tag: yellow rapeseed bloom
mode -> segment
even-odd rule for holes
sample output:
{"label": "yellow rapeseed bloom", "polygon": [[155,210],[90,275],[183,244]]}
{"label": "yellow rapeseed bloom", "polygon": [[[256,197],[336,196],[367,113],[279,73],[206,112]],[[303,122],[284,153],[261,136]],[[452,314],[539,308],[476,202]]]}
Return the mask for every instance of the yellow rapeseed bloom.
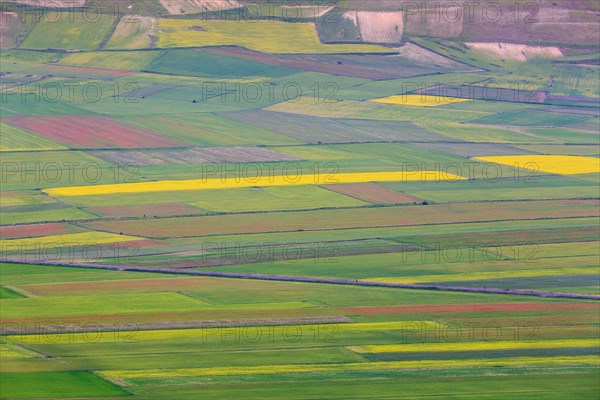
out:
{"label": "yellow rapeseed bloom", "polygon": [[85,232],[79,233],[46,236],[33,238],[13,239],[0,240],[0,251],[6,251],[18,248],[25,249],[34,249],[42,245],[45,248],[54,248],[70,246],[83,246],[113,243],[134,241],[143,239],[138,237],[101,232]]}
{"label": "yellow rapeseed bloom", "polygon": [[247,177],[243,179],[236,177],[224,177],[220,179],[170,180],[151,182],[115,184],[88,186],[53,188],[44,190],[44,192],[52,196],[79,196],[124,193],[143,193],[204,190],[215,189],[227,189],[257,187],[280,186],[321,185],[333,184],[375,182],[384,182],[397,181],[401,182],[416,181],[452,181],[463,180],[467,178],[442,171],[417,171],[415,172],[378,172],[356,173],[341,173],[332,175],[322,174],[311,174],[284,176],[267,176]]}
{"label": "yellow rapeseed bloom", "polygon": [[596,173],[600,173],[600,158],[579,156],[551,155],[518,155],[513,156],[499,156],[475,157],[476,160],[511,166],[522,169],[562,175]]}
{"label": "yellow rapeseed bloom", "polygon": [[546,366],[557,365],[597,365],[600,360],[599,356],[566,356],[562,357],[525,357],[478,359],[441,360],[428,360],[354,363],[318,364],[249,366],[233,367],[196,368],[176,369],[156,369],[129,371],[122,370],[104,371],[99,374],[109,378],[126,379],[176,377],[211,376],[246,375],[277,374],[286,373],[346,372],[353,371],[383,371],[411,369],[460,368],[464,367],[493,366],[503,366],[510,367],[540,365]]}
{"label": "yellow rapeseed bloom", "polygon": [[373,102],[389,104],[423,107],[434,107],[449,104],[464,102],[469,101],[468,99],[438,96],[415,94],[405,94],[370,100]]}
{"label": "yellow rapeseed bloom", "polygon": [[362,353],[414,352],[456,351],[506,350],[519,349],[537,349],[560,348],[587,347],[600,347],[600,339],[561,339],[559,340],[523,341],[495,341],[473,342],[435,343],[418,343],[402,344],[380,345],[354,346],[347,347],[351,350]]}

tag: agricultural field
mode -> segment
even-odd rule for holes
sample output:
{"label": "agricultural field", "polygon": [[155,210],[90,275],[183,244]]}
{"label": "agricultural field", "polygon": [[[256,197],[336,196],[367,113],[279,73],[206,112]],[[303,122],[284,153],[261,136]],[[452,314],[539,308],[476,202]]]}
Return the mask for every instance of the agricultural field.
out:
{"label": "agricultural field", "polygon": [[[335,0],[330,2],[243,0],[52,1],[12,0],[0,3],[0,399],[333,399],[598,399],[600,395],[600,79],[598,75],[598,6],[594,1],[536,0],[507,5],[489,0],[473,7],[471,19],[449,0],[414,11],[408,1]],[[497,22],[489,22],[495,6],[503,9]]]}
{"label": "agricultural field", "polygon": [[74,12],[69,15],[61,13],[57,13],[53,19],[45,18],[38,22],[20,47],[30,49],[94,50],[99,47],[104,39],[109,33],[114,20],[113,16],[103,14],[90,16],[86,18],[86,14]]}
{"label": "agricultural field", "polygon": [[117,52],[104,51],[100,52],[95,52],[75,53],[67,55],[60,60],[60,65],[89,68],[93,68],[109,70],[134,71],[139,71],[147,68],[154,59],[160,56],[160,52]]}
{"label": "agricultural field", "polygon": [[109,40],[103,48],[107,50],[114,49],[136,49],[151,48],[155,47],[157,39],[157,18],[136,15],[134,16],[124,16],[119,22]]}
{"label": "agricultural field", "polygon": [[178,47],[202,47],[236,45],[267,53],[392,53],[389,49],[381,46],[373,45],[327,44],[321,44],[315,26],[307,23],[290,23],[275,21],[238,21],[228,24],[223,24],[217,21],[174,19],[161,19],[158,24],[159,36],[157,47],[165,48]]}

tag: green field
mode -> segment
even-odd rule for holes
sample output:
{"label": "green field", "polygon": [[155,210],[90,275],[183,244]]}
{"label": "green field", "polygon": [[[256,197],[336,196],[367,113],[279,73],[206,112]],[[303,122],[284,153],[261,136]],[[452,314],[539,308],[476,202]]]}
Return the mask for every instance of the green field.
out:
{"label": "green field", "polygon": [[[36,25],[27,38],[21,45],[22,48],[33,49],[94,50],[100,45],[105,37],[109,34],[114,19],[111,15],[103,14],[87,16],[84,12],[75,12],[70,15],[59,13],[52,17],[45,18]],[[51,18],[57,18],[57,21]]]}
{"label": "green field", "polygon": [[109,69],[131,71],[137,71],[146,69],[154,59],[160,56],[160,52],[151,51],[143,52],[116,52],[105,51],[101,52],[91,52],[70,54],[61,59],[61,64],[71,66],[88,67],[104,69]]}
{"label": "green field", "polygon": [[51,396],[57,397],[68,398],[118,396],[127,396],[129,393],[121,388],[87,371],[66,371],[64,372],[36,372],[32,373],[20,372],[3,372],[2,377],[2,396],[13,398],[35,398]]}
{"label": "green field", "polygon": [[[406,1],[337,0],[316,5],[308,1],[159,0],[86,2],[75,0],[73,8],[39,8],[28,0],[0,4],[0,195],[0,399],[271,399],[310,400],[449,399],[597,399],[600,395],[600,265],[599,196],[600,116],[597,38],[599,6],[580,1],[522,1],[501,7],[504,15],[496,22],[489,21],[496,7],[488,0],[474,7],[472,19],[447,20],[466,8],[441,1],[447,16],[426,1],[415,14]],[[489,51],[475,50],[471,42],[486,43]],[[500,92],[499,101],[483,95]],[[397,105],[379,102],[393,96]]]}
{"label": "green field", "polygon": [[249,79],[255,77],[264,77],[277,78],[297,72],[296,71],[284,68],[248,61],[241,61],[238,59],[210,54],[196,50],[171,50],[164,53],[145,69],[154,72],[169,74],[189,76],[199,76],[221,78],[244,78]]}

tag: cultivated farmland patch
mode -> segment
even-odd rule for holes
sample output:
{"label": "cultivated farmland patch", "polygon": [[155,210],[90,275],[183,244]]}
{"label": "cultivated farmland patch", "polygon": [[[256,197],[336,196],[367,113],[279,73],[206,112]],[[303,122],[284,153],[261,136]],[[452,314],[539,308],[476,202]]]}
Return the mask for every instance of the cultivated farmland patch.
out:
{"label": "cultivated farmland patch", "polygon": [[95,18],[93,23],[86,19],[85,13],[80,12],[70,13],[70,16],[60,14],[59,21],[48,18],[43,18],[33,29],[21,46],[22,48],[35,49],[94,50],[100,45],[109,32],[114,20],[114,16],[104,13]]}
{"label": "cultivated farmland patch", "polygon": [[107,206],[92,207],[87,209],[89,212],[106,217],[145,217],[149,218],[170,216],[187,215],[199,214],[202,211],[197,208],[183,203],[156,203],[158,204],[139,205],[141,204],[131,205]]}
{"label": "cultivated farmland patch", "polygon": [[421,200],[420,198],[392,190],[388,188],[371,183],[360,183],[356,184],[350,184],[330,185],[326,187],[327,189],[355,198],[375,204],[386,203],[413,203]]}
{"label": "cultivated farmland patch", "polygon": [[272,150],[256,147],[211,147],[209,148],[194,148],[182,150],[143,150],[121,151],[108,151],[92,152],[93,155],[109,162],[120,164],[134,163],[136,165],[181,165],[215,163],[240,163],[263,162],[288,161],[296,161],[301,159],[282,153]]}
{"label": "cultivated farmland patch", "polygon": [[209,20],[159,19],[159,38],[158,47],[199,47],[237,45],[258,51],[269,53],[390,53],[394,51],[381,46],[358,44],[321,44],[314,25],[307,23],[288,23],[284,22],[259,20],[253,21],[229,21],[225,22]]}
{"label": "cultivated farmland patch", "polygon": [[159,238],[166,237],[204,236],[204,235],[312,230],[391,226],[399,226],[464,222],[573,217],[591,217],[598,216],[597,201],[583,200],[506,202],[489,204],[481,203],[467,203],[446,205],[408,206],[358,209],[276,213],[268,214],[231,215],[167,219],[154,221],[93,222],[86,225],[95,229]]}
{"label": "cultivated farmland patch", "polygon": [[415,45],[407,44],[397,49],[398,54],[383,55],[321,54],[265,54],[239,47],[213,48],[206,49],[206,52],[234,57],[299,70],[334,74],[369,79],[389,79],[452,71],[461,72],[475,71],[476,69],[435,54]]}
{"label": "cultivated farmland patch", "polygon": [[161,5],[166,9],[169,14],[177,15],[180,14],[193,14],[197,13],[233,9],[243,6],[240,3],[234,0],[160,0]]}
{"label": "cultivated farmland patch", "polygon": [[392,96],[384,98],[374,99],[370,101],[374,102],[388,104],[423,107],[435,107],[443,105],[469,101],[461,98],[454,98],[435,96],[431,96],[415,94],[415,95],[406,94],[404,95]]}
{"label": "cultivated farmland patch", "polygon": [[0,152],[5,151],[20,151],[43,150],[62,150],[67,148],[38,136],[33,135],[23,130],[17,128],[11,125],[0,122],[0,129],[2,132],[2,140],[0,143]]}
{"label": "cultivated farmland patch", "polygon": [[290,137],[310,144],[331,143],[384,142],[439,142],[448,140],[448,138],[431,132],[406,121],[397,122],[361,120],[357,119],[321,118],[287,114],[283,112],[275,112],[267,110],[254,110],[226,113],[221,114],[230,118]]}
{"label": "cultivated farmland patch", "polygon": [[475,157],[477,160],[512,166],[523,169],[563,175],[579,174],[596,173],[600,173],[600,158],[594,157],[568,156],[538,155],[524,155],[520,156],[509,156]]}
{"label": "cultivated farmland patch", "polygon": [[126,71],[138,71],[147,67],[154,59],[160,55],[160,52],[154,51],[142,51],[132,52],[122,51],[118,52],[114,51],[103,51],[101,52],[85,52],[68,54],[60,60],[60,64],[64,65],[113,71],[117,74],[115,70],[122,71],[123,76]]}
{"label": "cultivated farmland patch", "polygon": [[158,18],[135,15],[133,16],[124,16],[119,22],[110,39],[103,48],[108,50],[113,49],[142,49],[155,47],[158,31],[157,27],[158,23]]}
{"label": "cultivated farmland patch", "polygon": [[295,186],[369,182],[401,182],[418,181],[422,182],[459,181],[467,178],[444,171],[399,171],[356,173],[341,173],[337,174],[312,172],[312,174],[303,174],[299,171],[292,177],[285,175],[259,175],[242,179],[238,176],[228,176],[224,175],[220,178],[207,178],[188,180],[171,180],[86,186],[74,186],[44,189],[44,192],[53,196],[84,196],[108,194],[129,193],[153,193],[179,191],[188,191],[258,187]]}
{"label": "cultivated farmland patch", "polygon": [[154,132],[144,129],[135,127],[117,120],[106,117],[86,116],[63,116],[57,117],[50,116],[46,117],[4,118],[5,122],[20,128],[34,133],[47,139],[63,144],[72,148],[142,148],[165,147],[179,147],[187,144],[175,139],[166,137]]}
{"label": "cultivated farmland patch", "polygon": [[378,12],[358,11],[353,19],[357,21],[363,41],[369,43],[399,43],[402,39],[404,31],[404,17],[402,12]]}
{"label": "cultivated farmland patch", "polygon": [[543,58],[547,59],[552,58],[560,58],[564,56],[559,47],[551,47],[533,46],[518,44],[506,43],[472,42],[467,42],[466,44],[475,51],[483,54],[488,57],[506,61],[515,61],[524,62],[539,58]]}

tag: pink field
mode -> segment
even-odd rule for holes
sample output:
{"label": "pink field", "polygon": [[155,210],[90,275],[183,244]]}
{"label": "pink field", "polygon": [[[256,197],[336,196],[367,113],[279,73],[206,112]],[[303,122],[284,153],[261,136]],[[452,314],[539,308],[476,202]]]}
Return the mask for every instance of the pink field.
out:
{"label": "pink field", "polygon": [[417,197],[398,192],[376,184],[368,183],[360,183],[356,184],[350,184],[330,185],[325,188],[336,192],[342,194],[375,204],[382,203],[411,203],[422,200]]}
{"label": "pink field", "polygon": [[133,126],[115,119],[99,116],[61,115],[62,116],[18,117],[3,118],[4,122],[31,132],[50,140],[76,149],[99,148],[158,148],[187,146],[187,143],[141,128]]}
{"label": "pink field", "polygon": [[0,238],[5,239],[14,239],[32,237],[38,237],[52,235],[66,234],[75,232],[78,229],[71,225],[59,223],[49,223],[45,224],[34,224],[28,225],[8,226],[0,227]]}

